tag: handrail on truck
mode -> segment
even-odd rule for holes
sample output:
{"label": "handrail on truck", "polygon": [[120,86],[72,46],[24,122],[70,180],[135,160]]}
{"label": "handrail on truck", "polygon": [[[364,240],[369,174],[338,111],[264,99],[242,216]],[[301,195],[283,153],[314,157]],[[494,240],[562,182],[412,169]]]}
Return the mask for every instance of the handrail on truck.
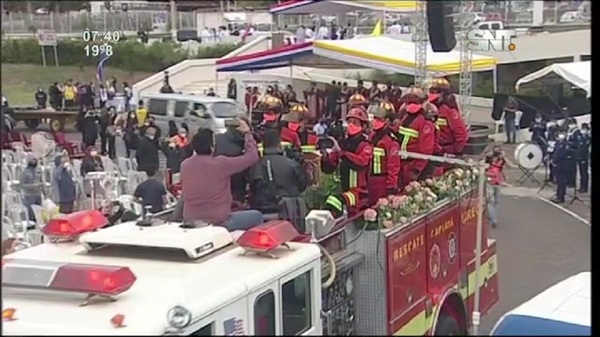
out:
{"label": "handrail on truck", "polygon": [[478,185],[478,206],[479,210],[477,214],[476,241],[475,273],[476,283],[474,298],[474,310],[472,313],[472,335],[477,336],[480,323],[480,285],[479,287],[481,265],[483,222],[484,192],[486,178],[485,171],[490,165],[482,161],[468,161],[458,158],[430,155],[423,154],[405,151],[400,151],[399,155],[404,158],[420,159],[463,166],[474,167],[479,168]]}

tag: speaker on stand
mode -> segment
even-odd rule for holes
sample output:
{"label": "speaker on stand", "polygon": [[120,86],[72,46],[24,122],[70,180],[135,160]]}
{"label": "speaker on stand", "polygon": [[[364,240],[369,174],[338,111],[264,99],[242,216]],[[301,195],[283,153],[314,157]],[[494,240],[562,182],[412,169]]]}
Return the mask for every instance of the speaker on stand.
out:
{"label": "speaker on stand", "polygon": [[449,52],[453,50],[457,43],[454,29],[453,14],[453,10],[450,2],[442,1],[427,1],[427,15],[429,39],[433,52]]}

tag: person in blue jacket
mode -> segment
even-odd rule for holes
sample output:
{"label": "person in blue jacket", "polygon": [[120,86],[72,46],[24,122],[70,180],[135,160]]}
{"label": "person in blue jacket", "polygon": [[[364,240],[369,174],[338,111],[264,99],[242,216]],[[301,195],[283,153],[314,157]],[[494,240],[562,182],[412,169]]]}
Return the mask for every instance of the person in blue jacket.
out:
{"label": "person in blue jacket", "polygon": [[558,136],[554,151],[552,157],[552,163],[554,166],[553,170],[556,181],[556,196],[551,201],[555,203],[564,203],[565,201],[566,190],[569,180],[572,175],[571,171],[572,169],[571,160],[572,152],[569,148],[569,144],[566,138],[566,134],[561,132]]}
{"label": "person in blue jacket", "polygon": [[68,214],[74,212],[74,205],[76,198],[76,186],[73,179],[72,168],[67,155],[61,154],[55,157],[55,169],[53,173],[53,179],[52,183],[54,200],[59,207],[59,212],[63,214]]}

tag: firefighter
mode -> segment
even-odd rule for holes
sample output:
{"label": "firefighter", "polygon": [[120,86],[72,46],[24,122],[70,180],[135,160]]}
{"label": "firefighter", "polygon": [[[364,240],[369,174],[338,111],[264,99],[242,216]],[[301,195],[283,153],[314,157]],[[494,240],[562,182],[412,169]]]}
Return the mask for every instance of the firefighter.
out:
{"label": "firefighter", "polygon": [[[398,127],[398,138],[400,142],[400,150],[428,155],[433,155],[435,148],[435,124],[425,118],[424,113],[423,105],[425,97],[421,89],[413,87],[408,89],[403,99],[404,103]],[[400,186],[402,188],[412,181],[414,181],[425,178],[423,174],[428,164],[428,160],[410,158],[406,158],[402,164]]]}
{"label": "firefighter", "polygon": [[262,101],[259,104],[262,109],[264,109],[262,123],[266,126],[273,126],[272,123],[277,124],[279,120],[282,107],[282,101],[275,97],[270,95],[266,95]]}
{"label": "firefighter", "polygon": [[340,144],[332,140],[334,144],[333,148],[327,151],[321,160],[322,169],[324,173],[331,174],[339,167],[342,193],[339,195],[331,195],[327,198],[325,208],[333,213],[334,218],[341,217],[345,205],[349,215],[354,215],[366,205],[367,201],[367,184],[369,172],[369,167],[372,162],[373,154],[373,150],[372,146],[364,132],[368,123],[368,118],[367,113],[362,109],[358,108],[354,108],[349,111],[346,119],[348,123],[347,134]]}
{"label": "firefighter", "polygon": [[400,169],[400,158],[398,153],[400,145],[396,136],[392,130],[388,127],[388,118],[395,113],[393,105],[388,102],[384,101],[377,105],[371,105],[368,113],[372,114],[373,118],[371,128],[372,130],[369,139],[373,147],[373,160],[368,185],[369,205],[374,205],[380,198],[384,198],[388,195],[396,195],[398,186],[398,177]]}
{"label": "firefighter", "polygon": [[[435,133],[434,150],[433,154],[437,156],[443,156],[443,152],[441,147],[439,143],[439,135],[440,127],[436,123],[438,116],[438,111],[437,107],[433,104],[429,102],[425,102],[423,105],[425,118],[430,121],[435,125]],[[425,171],[425,175],[429,176],[430,175],[439,176],[443,175],[444,171],[444,167],[438,163],[433,161],[429,161]]]}
{"label": "firefighter", "polygon": [[[301,144],[297,133],[291,130],[287,126],[290,118],[295,120],[291,122],[296,122],[297,117],[289,116],[282,119],[281,113],[282,107],[282,103],[280,99],[272,96],[266,96],[261,103],[261,107],[265,110],[263,114],[263,119],[261,125],[263,129],[272,128],[280,128],[281,146],[284,150],[291,147],[294,147],[300,150]],[[259,153],[262,154],[263,150],[262,144],[258,144]]]}
{"label": "firefighter", "polygon": [[308,132],[309,131],[305,128],[306,116],[308,116],[308,109],[301,103],[291,104],[290,111],[287,115],[282,115],[282,120],[288,115],[295,117],[296,120],[292,121],[289,121],[287,127],[298,134],[300,140],[301,148],[303,154],[316,153],[316,146],[318,139],[318,137]]}
{"label": "firefighter", "polygon": [[448,104],[452,100],[450,90],[450,83],[444,78],[434,78],[429,89],[428,100],[438,108],[438,117],[436,123],[439,128],[439,142],[442,149],[442,154],[447,154],[459,157],[462,153],[468,138],[467,128],[459,110],[452,108],[453,104]]}

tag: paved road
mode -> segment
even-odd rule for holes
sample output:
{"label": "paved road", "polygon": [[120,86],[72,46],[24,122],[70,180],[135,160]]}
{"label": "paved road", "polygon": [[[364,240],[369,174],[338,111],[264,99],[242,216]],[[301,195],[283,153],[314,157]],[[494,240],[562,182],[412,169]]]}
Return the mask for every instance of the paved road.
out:
{"label": "paved road", "polygon": [[523,188],[504,187],[499,206],[499,227],[492,230],[491,235],[497,240],[500,290],[500,301],[483,320],[480,333],[484,334],[489,333],[495,322],[505,313],[557,282],[579,272],[591,270],[591,228],[585,224],[557,208],[531,196],[531,191]]}

